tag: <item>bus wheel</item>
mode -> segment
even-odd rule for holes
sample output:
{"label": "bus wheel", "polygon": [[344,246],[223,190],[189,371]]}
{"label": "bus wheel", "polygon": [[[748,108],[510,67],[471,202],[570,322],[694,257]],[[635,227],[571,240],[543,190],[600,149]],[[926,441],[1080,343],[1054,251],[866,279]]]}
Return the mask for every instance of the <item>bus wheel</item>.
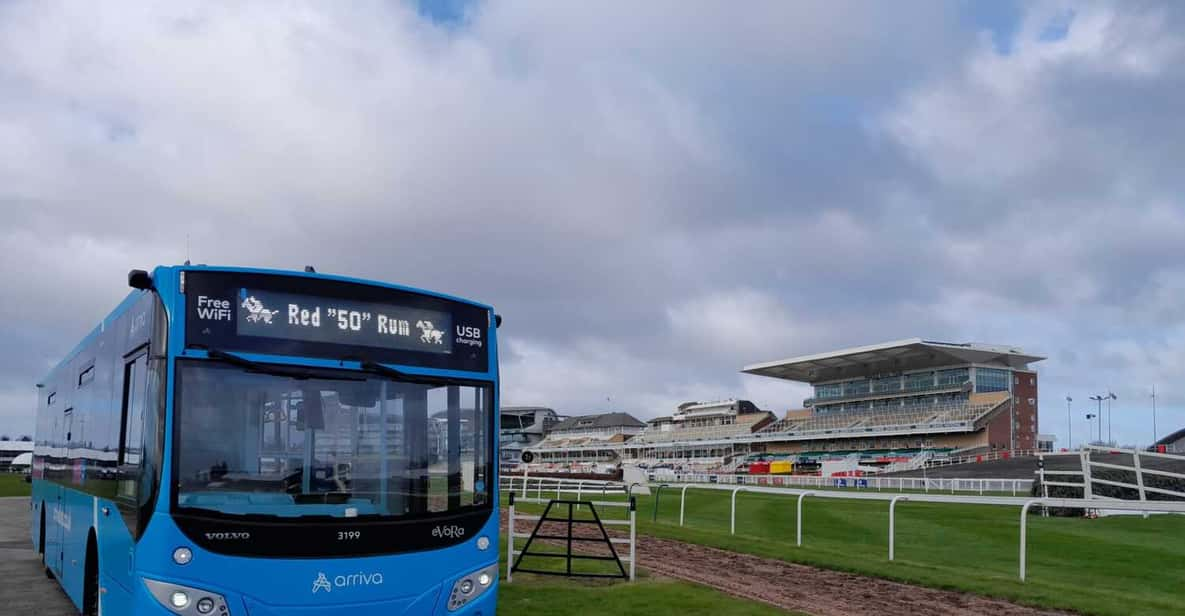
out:
{"label": "bus wheel", "polygon": [[93,535],[88,541],[84,571],[84,591],[82,616],[99,616],[99,610],[99,579],[97,551]]}
{"label": "bus wheel", "polygon": [[52,579],[54,575],[48,565],[46,554],[46,526],[45,505],[43,502],[41,506],[39,537],[38,547],[41,560],[46,577]]}

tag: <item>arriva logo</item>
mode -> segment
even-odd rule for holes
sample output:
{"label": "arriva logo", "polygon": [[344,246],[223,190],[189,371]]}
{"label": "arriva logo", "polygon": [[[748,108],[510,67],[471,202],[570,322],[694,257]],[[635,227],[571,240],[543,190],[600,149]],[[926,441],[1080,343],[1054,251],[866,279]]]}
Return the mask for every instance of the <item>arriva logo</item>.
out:
{"label": "arriva logo", "polygon": [[331,580],[324,572],[318,572],[317,576],[312,585],[312,595],[321,591],[330,592],[335,588],[339,589],[348,587],[378,585],[383,584],[383,576],[381,572],[369,573],[359,572],[354,574],[338,575]]}
{"label": "arriva logo", "polygon": [[71,514],[59,505],[55,505],[52,515],[53,521],[67,532],[70,532],[72,525]]}

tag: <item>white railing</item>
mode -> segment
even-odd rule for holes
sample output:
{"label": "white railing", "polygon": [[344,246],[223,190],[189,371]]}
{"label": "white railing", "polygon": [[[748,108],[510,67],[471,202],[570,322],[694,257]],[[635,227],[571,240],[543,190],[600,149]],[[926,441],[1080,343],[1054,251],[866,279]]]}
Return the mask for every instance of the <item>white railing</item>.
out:
{"label": "white railing", "polygon": [[[997,496],[960,496],[933,494],[878,494],[874,492],[849,492],[818,490],[800,490],[752,485],[739,487],[708,484],[684,484],[665,487],[681,490],[679,526],[683,526],[686,507],[686,493],[688,489],[731,491],[731,501],[729,525],[731,534],[735,534],[737,494],[742,492],[792,496],[797,497],[796,535],[797,545],[802,546],[804,525],[803,502],[807,497],[829,499],[871,500],[889,503],[889,561],[895,558],[895,526],[896,504],[900,501],[973,505],[986,505],[1020,507],[1019,560],[1019,578],[1023,583],[1026,579],[1027,547],[1027,523],[1028,513],[1032,506],[1087,509],[1098,506],[1099,502],[1082,499],[1040,498]],[[1152,511],[1185,514],[1185,502],[1147,501],[1107,501],[1106,508],[1127,511]]]}
{"label": "white railing", "polygon": [[829,477],[786,475],[749,475],[681,473],[676,474],[650,473],[647,478],[653,482],[782,487],[793,487],[823,489],[831,488],[856,491],[944,493],[973,493],[981,495],[996,493],[1003,493],[1015,496],[1030,494],[1034,480],[1005,478],[960,478],[858,477]]}
{"label": "white railing", "polygon": [[[1082,490],[1084,499],[1097,502],[1095,508],[1110,509],[1110,503],[1117,499],[1094,493],[1095,485],[1105,485],[1132,490],[1138,494],[1139,501],[1147,501],[1149,493],[1185,500],[1185,492],[1148,486],[1145,477],[1149,475],[1177,479],[1185,479],[1185,474],[1146,467],[1141,458],[1167,460],[1185,463],[1185,457],[1179,455],[1087,445],[1077,453],[1080,459],[1080,469],[1076,471],[1060,470],[1047,470],[1042,463],[1035,474],[1042,487],[1043,496],[1047,497],[1049,486],[1074,488]],[[1135,483],[1114,479],[1103,479],[1095,476],[1095,469],[1116,470],[1134,475]],[[1092,453],[1118,454],[1131,456],[1131,466],[1092,459]],[[1099,500],[1107,501],[1107,505],[1097,504]],[[1080,481],[1062,480],[1077,477]]]}
{"label": "white railing", "polygon": [[1021,449],[1019,450],[997,450],[979,454],[972,454],[955,457],[934,457],[926,464],[927,468],[939,467],[964,464],[988,462],[1023,457],[1036,456],[1043,452],[1033,449]]}
{"label": "white railing", "polygon": [[879,473],[905,472],[919,469],[926,465],[928,461],[932,459],[935,454],[931,451],[924,451],[924,452],[911,458],[904,462],[894,462],[882,468]]}
{"label": "white railing", "polygon": [[562,478],[504,475],[499,478],[500,492],[518,494],[520,498],[527,498],[532,495],[537,499],[553,493],[556,499],[562,498],[564,494],[575,495],[577,500],[586,495],[595,494],[603,495],[616,494],[630,494],[633,487],[620,482]]}

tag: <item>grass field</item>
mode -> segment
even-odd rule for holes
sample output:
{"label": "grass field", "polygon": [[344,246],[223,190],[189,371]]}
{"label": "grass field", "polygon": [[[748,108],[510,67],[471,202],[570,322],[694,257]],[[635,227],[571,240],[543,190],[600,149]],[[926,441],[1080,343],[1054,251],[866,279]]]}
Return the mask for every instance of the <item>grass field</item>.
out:
{"label": "grass field", "polygon": [[896,561],[887,561],[888,503],[808,499],[804,509],[804,547],[795,546],[795,501],[793,497],[742,493],[738,497],[737,536],[729,535],[729,492],[688,491],[685,527],[678,527],[679,494],[668,491],[663,494],[657,522],[651,522],[653,499],[639,497],[639,532],[742,552],[940,588],[969,591],[1039,606],[1102,614],[1171,613],[1181,611],[1181,588],[1185,587],[1185,516],[1119,517],[1098,520],[1030,517],[1029,524],[1029,570],[1026,584],[1017,580],[1019,508],[899,502],[897,507]]}
{"label": "grass field", "polygon": [[31,492],[31,484],[25,482],[24,474],[16,474],[4,473],[0,475],[0,497],[13,496],[28,496]]}
{"label": "grass field", "polygon": [[[498,613],[565,616],[577,616],[611,614],[615,616],[761,616],[784,615],[788,612],[759,603],[739,599],[702,586],[674,580],[652,578],[640,570],[634,584],[618,580],[604,580],[550,577],[516,572],[512,583],[506,583],[506,539],[504,535],[500,546],[502,579],[498,600]],[[559,559],[538,559],[526,564],[533,568],[551,571],[563,571],[563,560]],[[614,572],[608,567],[591,567],[589,573],[609,573]],[[531,551],[563,551],[557,546],[542,546]]]}

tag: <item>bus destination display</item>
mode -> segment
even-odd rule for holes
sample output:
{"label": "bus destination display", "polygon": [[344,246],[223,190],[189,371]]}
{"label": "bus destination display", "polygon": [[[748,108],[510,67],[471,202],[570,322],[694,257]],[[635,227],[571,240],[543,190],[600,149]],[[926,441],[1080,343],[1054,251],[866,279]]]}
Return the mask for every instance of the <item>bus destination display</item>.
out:
{"label": "bus destination display", "polygon": [[[448,354],[453,351],[452,316],[445,312],[395,305],[291,294],[240,287],[237,299],[236,331],[238,335],[315,342]],[[230,308],[218,305],[226,300],[198,297],[198,312]]]}

